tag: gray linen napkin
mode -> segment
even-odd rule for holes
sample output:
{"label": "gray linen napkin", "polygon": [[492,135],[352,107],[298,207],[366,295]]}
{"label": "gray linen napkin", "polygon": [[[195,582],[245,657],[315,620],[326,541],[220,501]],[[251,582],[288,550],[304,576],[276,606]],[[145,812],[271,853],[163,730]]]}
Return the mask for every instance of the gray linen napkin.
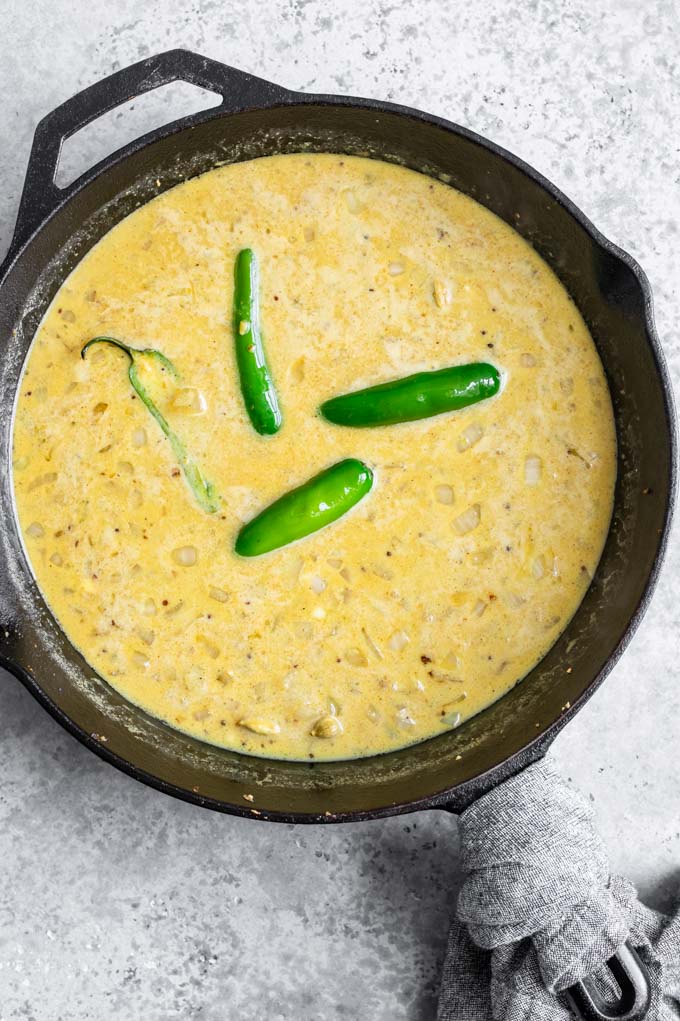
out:
{"label": "gray linen napkin", "polygon": [[650,972],[653,990],[649,1021],[669,1021],[680,1018],[680,911],[671,919],[640,904],[633,886],[621,876],[610,876],[606,852],[595,831],[591,806],[561,778],[551,761],[541,760],[479,800],[460,816],[462,866],[468,875],[459,894],[457,916],[450,929],[439,1000],[438,1021],[567,1021],[573,1016],[560,992],[589,975],[597,973],[606,989],[609,972],[599,970],[629,936]]}

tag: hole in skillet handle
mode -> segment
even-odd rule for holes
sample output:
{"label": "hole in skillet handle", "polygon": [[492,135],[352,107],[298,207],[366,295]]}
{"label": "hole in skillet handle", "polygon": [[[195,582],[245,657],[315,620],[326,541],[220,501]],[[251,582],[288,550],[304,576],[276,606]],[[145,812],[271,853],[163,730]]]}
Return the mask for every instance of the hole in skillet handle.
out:
{"label": "hole in skillet handle", "polygon": [[648,972],[629,939],[605,964],[621,993],[617,999],[608,999],[603,996],[592,977],[587,978],[565,990],[565,995],[574,1016],[582,1021],[642,1021],[647,1016],[651,1001],[651,990]]}
{"label": "hole in skillet handle", "polygon": [[60,151],[54,182],[58,189],[65,190],[80,176],[109,155],[158,127],[221,104],[223,100],[220,94],[180,80],[162,85],[150,92],[141,94],[130,101],[105,113],[65,139]]}
{"label": "hole in skillet handle", "polygon": [[[295,100],[295,93],[240,70],[183,49],[174,49],[145,59],[120,70],[90,86],[66,101],[42,119],[36,127],[13,237],[0,276],[23,245],[51,214],[77,190],[84,177],[80,177],[65,187],[59,187],[55,180],[64,141],[89,124],[118,107],[160,87],[179,81],[223,97],[218,109],[232,112],[257,107],[273,106]],[[197,124],[213,115],[211,110],[203,109],[165,125],[167,131]],[[123,148],[125,152],[144,143],[149,136],[143,136]],[[98,169],[119,154],[119,150],[99,164]]]}

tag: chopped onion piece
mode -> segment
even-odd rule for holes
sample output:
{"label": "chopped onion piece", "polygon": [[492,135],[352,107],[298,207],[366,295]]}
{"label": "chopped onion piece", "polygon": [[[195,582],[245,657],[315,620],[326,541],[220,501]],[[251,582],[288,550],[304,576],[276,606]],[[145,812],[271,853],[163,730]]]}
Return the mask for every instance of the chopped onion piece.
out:
{"label": "chopped onion piece", "polygon": [[391,276],[395,276],[403,274],[405,270],[403,263],[396,261],[392,261],[388,267],[388,271]]}
{"label": "chopped onion piece", "polygon": [[49,472],[37,477],[32,481],[28,487],[28,492],[33,491],[45,485],[49,485],[53,483],[57,480],[57,473],[53,472]]}
{"label": "chopped onion piece", "polygon": [[472,531],[478,527],[481,519],[481,509],[480,504],[476,503],[471,506],[454,520],[454,526],[460,535],[464,535]]}
{"label": "chopped onion piece", "polygon": [[411,716],[407,707],[402,707],[396,712],[397,719],[402,726],[415,726],[416,720]]}
{"label": "chopped onion piece", "polygon": [[150,665],[150,661],[144,653],[138,652],[134,652],[132,655],[132,659],[135,664],[145,669]]}
{"label": "chopped onion piece", "polygon": [[442,709],[441,714],[444,723],[454,729],[460,725],[462,717],[459,711],[451,710],[451,706],[447,706]]}
{"label": "chopped onion piece", "polygon": [[310,587],[316,594],[320,594],[324,591],[326,587],[326,583],[323,578],[317,575],[313,575],[310,580]]}
{"label": "chopped onion piece", "polygon": [[155,602],[152,598],[148,597],[144,602],[142,608],[142,613],[146,615],[150,616],[155,614],[157,610]]}
{"label": "chopped onion piece", "polygon": [[399,652],[403,650],[410,641],[409,636],[402,629],[393,633],[388,642],[389,647],[392,651]]}
{"label": "chopped onion piece", "polygon": [[198,558],[198,550],[193,546],[185,546],[174,549],[172,554],[174,561],[181,566],[185,566],[186,567],[195,565]]}
{"label": "chopped onion piece", "polygon": [[294,556],[285,569],[285,573],[288,577],[291,587],[296,584],[303,566],[303,559],[298,556]]}
{"label": "chopped onion piece", "polygon": [[60,554],[55,552],[50,558],[50,562],[54,565],[60,567],[63,563],[63,559]]}
{"label": "chopped onion piece", "polygon": [[140,628],[137,633],[142,641],[148,646],[152,645],[155,639],[155,632],[148,629]]}
{"label": "chopped onion piece", "polygon": [[368,663],[367,657],[363,651],[357,648],[351,648],[346,651],[344,657],[347,663],[353,666],[360,667],[366,667]]}
{"label": "chopped onion piece", "polygon": [[537,580],[539,580],[545,576],[545,559],[543,555],[540,555],[534,559],[531,568],[533,577]]}
{"label": "chopped onion piece", "polygon": [[484,613],[488,604],[484,600],[478,599],[473,608],[472,612],[474,616],[481,617]]}
{"label": "chopped onion piece", "polygon": [[356,194],[349,189],[344,191],[345,202],[348,210],[352,213],[358,213],[361,208],[361,204],[357,198]]}
{"label": "chopped onion piece", "polygon": [[262,718],[246,718],[238,721],[238,725],[256,734],[267,736],[272,736],[280,733],[280,727],[278,723]]}
{"label": "chopped onion piece", "polygon": [[119,474],[124,475],[132,475],[134,472],[134,468],[131,462],[125,461],[120,461],[117,465],[117,470]]}
{"label": "chopped onion piece", "polygon": [[219,657],[220,651],[218,647],[213,644],[207,639],[203,636],[201,636],[202,645],[203,645],[207,653],[211,658],[216,659]]}
{"label": "chopped onion piece", "polygon": [[133,446],[138,447],[144,446],[147,442],[147,434],[145,429],[141,428],[134,429],[132,436],[132,442]]}
{"label": "chopped onion piece", "polygon": [[301,356],[291,363],[289,371],[290,377],[294,382],[301,383],[305,377],[305,356]]}
{"label": "chopped onion piece", "polygon": [[186,414],[199,415],[204,413],[207,407],[207,402],[205,397],[200,391],[195,388],[179,388],[175,394],[172,401],[173,408]]}
{"label": "chopped onion piece", "polygon": [[542,473],[542,461],[540,457],[533,455],[526,457],[524,472],[526,485],[535,485],[540,482]]}
{"label": "chopped onion piece", "polygon": [[456,670],[459,668],[460,662],[458,655],[454,652],[450,651],[441,662],[442,667],[448,670]]}
{"label": "chopped onion piece", "polygon": [[520,358],[520,362],[523,367],[534,367],[538,364],[535,356],[530,353],[523,353]]}
{"label": "chopped onion piece", "polygon": [[27,534],[34,538],[41,538],[44,534],[44,529],[42,525],[34,521],[26,530]]}
{"label": "chopped onion piece", "polygon": [[433,285],[433,296],[435,304],[440,308],[445,308],[451,304],[452,296],[451,285],[446,281],[437,278]]}
{"label": "chopped onion piece", "polygon": [[453,505],[454,501],[454,490],[450,485],[442,484],[435,487],[435,497],[438,502],[444,505]]}
{"label": "chopped onion piece", "polygon": [[228,593],[222,589],[214,586],[209,586],[209,595],[213,600],[224,603],[228,601],[229,597]]}
{"label": "chopped onion piece", "polygon": [[383,659],[383,655],[381,651],[372,639],[368,633],[365,628],[362,627],[362,633],[367,645],[371,652],[375,655],[377,659],[381,660]]}
{"label": "chopped onion piece", "polygon": [[482,438],[484,431],[482,427],[477,423],[471,423],[463,432],[459,438],[457,444],[459,452],[464,452],[476,444]]}

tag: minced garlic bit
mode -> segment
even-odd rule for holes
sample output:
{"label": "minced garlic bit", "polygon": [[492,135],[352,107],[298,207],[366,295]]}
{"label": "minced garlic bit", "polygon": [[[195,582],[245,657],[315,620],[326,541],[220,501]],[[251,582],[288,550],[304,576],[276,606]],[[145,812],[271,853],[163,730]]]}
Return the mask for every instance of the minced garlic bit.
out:
{"label": "minced garlic bit", "polygon": [[339,719],[333,715],[326,715],[317,720],[310,732],[310,735],[318,738],[329,739],[337,736],[343,732],[343,727]]}
{"label": "minced garlic bit", "polygon": [[242,336],[246,334],[250,329],[250,322],[247,320],[241,320],[239,323],[239,334]]}

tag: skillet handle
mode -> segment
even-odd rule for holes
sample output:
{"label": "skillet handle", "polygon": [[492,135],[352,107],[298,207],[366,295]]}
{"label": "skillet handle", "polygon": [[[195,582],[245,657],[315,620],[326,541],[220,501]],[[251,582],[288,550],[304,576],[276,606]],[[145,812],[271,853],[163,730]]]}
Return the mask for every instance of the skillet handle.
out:
{"label": "skillet handle", "polygon": [[566,990],[565,995],[575,1016],[580,1021],[642,1021],[648,1015],[651,999],[651,989],[648,971],[629,940],[605,964],[619,988],[620,994],[616,1000],[612,1001],[601,995],[591,978],[587,978]]}
{"label": "skillet handle", "polygon": [[[274,106],[292,100],[295,93],[237,69],[184,49],[174,49],[153,56],[120,70],[88,87],[63,103],[41,120],[36,128],[13,237],[5,262],[6,266],[46,218],[90,176],[91,170],[63,190],[54,183],[63,141],[99,117],[120,105],[168,83],[179,80],[198,86],[223,96],[217,111],[234,112],[254,107]],[[215,107],[174,121],[173,128],[190,126],[216,114]],[[140,147],[141,139],[124,148],[128,150]]]}

